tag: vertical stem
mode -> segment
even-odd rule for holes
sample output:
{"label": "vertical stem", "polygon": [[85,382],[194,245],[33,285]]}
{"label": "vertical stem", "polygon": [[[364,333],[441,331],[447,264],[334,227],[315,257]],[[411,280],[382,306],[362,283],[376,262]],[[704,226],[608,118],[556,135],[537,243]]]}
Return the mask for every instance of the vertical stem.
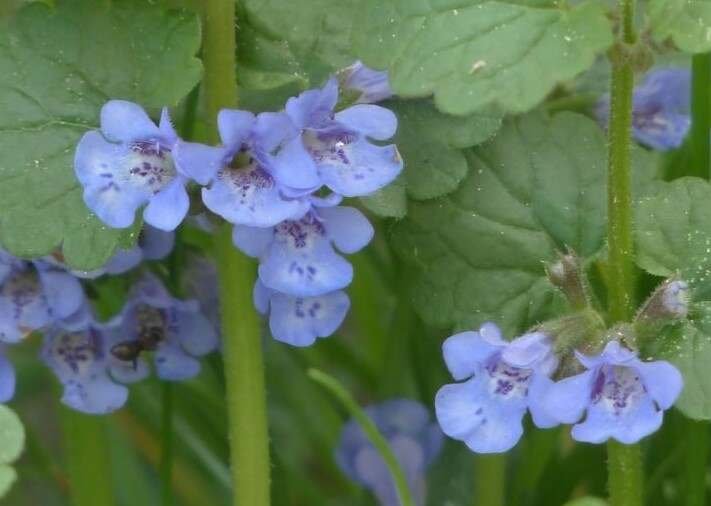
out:
{"label": "vertical stem", "polygon": [[692,55],[692,75],[691,114],[692,120],[690,134],[690,161],[689,174],[707,179],[709,179],[710,161],[711,107],[711,53]]}
{"label": "vertical stem", "polygon": [[64,438],[71,499],[73,506],[114,506],[112,482],[111,462],[106,420],[101,417],[87,415],[62,407],[62,417]]}
{"label": "vertical stem", "polygon": [[[692,55],[691,128],[689,139],[690,143],[690,164],[688,173],[709,180],[710,161],[711,127],[711,53]],[[701,506],[706,504],[706,466],[708,461],[709,447],[709,422],[684,419],[687,443],[685,447],[685,505],[690,506]]]}
{"label": "vertical stem", "polygon": [[684,475],[686,479],[685,488],[685,499],[684,504],[687,506],[704,506],[706,503],[706,481],[709,441],[709,425],[706,421],[684,420],[685,424],[686,454]]}
{"label": "vertical stem", "polygon": [[[236,250],[231,241],[231,227],[226,224],[217,234],[215,249],[219,272],[222,330],[231,457],[231,467],[234,491],[234,505],[239,506],[268,506],[270,502],[270,470],[264,370],[261,346],[261,327],[259,318],[252,306],[252,288],[256,278],[256,267],[254,262]],[[205,67],[203,86],[208,124],[214,124],[219,109],[237,105],[235,18],[235,0],[205,0],[203,4],[203,59]],[[217,132],[213,129],[210,140],[217,141]]]}
{"label": "vertical stem", "polygon": [[[631,142],[634,72],[627,48],[636,41],[634,22],[635,0],[620,0],[622,19],[621,39],[612,50],[611,57],[612,68],[608,168],[608,238],[609,260],[609,311],[611,322],[628,321],[633,317],[635,277],[633,258],[631,172]],[[624,445],[612,440],[608,444],[608,481],[611,506],[641,506],[643,495],[641,451],[639,445]]]}
{"label": "vertical stem", "polygon": [[161,456],[160,467],[161,489],[161,506],[172,506],[173,502],[172,486],[173,450],[173,387],[171,383],[167,381],[161,382],[162,396],[161,419]]}
{"label": "vertical stem", "polygon": [[500,454],[496,455],[477,455],[475,459],[475,505],[482,506],[503,506],[506,504],[505,497],[505,486],[506,454]]}

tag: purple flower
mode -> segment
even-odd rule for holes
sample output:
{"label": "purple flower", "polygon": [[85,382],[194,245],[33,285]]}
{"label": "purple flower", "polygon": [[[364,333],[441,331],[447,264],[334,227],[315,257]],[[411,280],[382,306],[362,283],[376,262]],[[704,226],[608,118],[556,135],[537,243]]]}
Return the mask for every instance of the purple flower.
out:
{"label": "purple flower", "polygon": [[0,341],[7,343],[16,343],[35,331],[43,328],[57,321],[70,317],[81,308],[85,300],[83,289],[75,277],[45,262],[39,261],[30,262],[18,259],[0,250]]}
{"label": "purple flower", "polygon": [[402,169],[403,163],[395,145],[380,146],[372,143],[370,139],[383,141],[393,137],[397,127],[397,119],[391,111],[375,105],[359,104],[339,112],[334,112],[338,99],[338,83],[333,78],[321,89],[309,90],[294,98],[289,99],[286,105],[286,113],[301,134],[286,140],[275,155],[277,172],[293,186],[297,181],[308,187],[325,185],[337,194],[349,197],[368,195],[378,190],[394,180]]}
{"label": "purple flower", "polygon": [[[284,113],[263,113],[256,117],[252,113],[238,110],[222,110],[218,115],[218,127],[223,146],[211,147],[196,143],[179,141],[175,151],[176,164],[201,185],[211,185],[202,191],[203,201],[208,208],[233,224],[260,227],[269,227],[287,219],[297,219],[308,211],[310,204],[306,195],[315,189],[298,177],[298,167],[289,168],[294,177],[285,182],[275,170],[272,157],[268,154],[287,137],[297,134],[295,128]],[[288,186],[292,182],[297,185],[292,188]]]}
{"label": "purple flower", "polygon": [[486,323],[476,332],[464,332],[450,337],[444,343],[443,352],[446,363],[455,380],[468,380],[462,383],[444,385],[437,394],[435,402],[437,417],[444,433],[455,439],[464,441],[471,450],[480,453],[494,453],[507,451],[515,445],[523,433],[522,419],[528,408],[531,412],[534,423],[541,428],[556,425],[538,406],[538,402],[529,395],[529,387],[541,378],[548,378],[557,368],[557,359],[553,353],[549,337],[541,332],[526,333],[510,342],[503,341],[500,329],[494,323]]}
{"label": "purple flower", "polygon": [[157,278],[149,274],[145,274],[131,290],[130,299],[119,316],[113,322],[114,329],[121,337],[121,341],[109,351],[115,358],[122,359],[123,363],[136,365],[139,361],[139,354],[144,351],[153,351],[158,378],[171,381],[179,381],[195,377],[200,372],[200,362],[195,358],[205,355],[218,347],[217,333],[212,323],[201,313],[199,303],[195,300],[184,301],[173,298]]}
{"label": "purple flower", "polygon": [[8,358],[6,354],[6,345],[0,344],[0,403],[5,403],[12,399],[15,393],[16,377],[15,369],[12,363]]}
{"label": "purple flower", "polygon": [[90,414],[104,414],[118,409],[124,405],[128,396],[128,389],[117,381],[125,383],[139,381],[147,376],[148,370],[145,364],[134,367],[117,360],[110,353],[111,347],[121,339],[114,324],[104,325],[97,323],[91,315],[90,321],[57,324],[45,333],[41,355],[43,360],[50,368],[64,387],[62,402],[73,409]]}
{"label": "purple flower", "polygon": [[387,71],[379,71],[371,69],[358,60],[338,73],[342,80],[344,89],[360,92],[357,103],[376,103],[391,98],[394,94],[389,81],[389,77]]}
{"label": "purple flower", "polygon": [[[417,505],[424,505],[426,497],[425,471],[441,452],[443,436],[436,424],[431,421],[430,413],[420,403],[406,399],[394,399],[365,409],[366,413],[374,422],[389,444],[405,474]],[[337,462],[342,471],[352,479],[370,489],[378,499],[382,506],[400,506],[392,477],[384,461],[355,420],[351,420],[344,426],[336,454]]]}
{"label": "purple flower", "polygon": [[572,437],[579,442],[601,443],[611,438],[626,444],[631,444],[656,431],[662,424],[663,412],[674,404],[683,387],[683,380],[679,371],[667,361],[641,362],[634,353],[613,340],[607,344],[603,352],[594,358],[577,353],[577,358],[587,371],[547,386],[542,401],[543,407],[552,418],[561,423],[576,424],[572,430]]}
{"label": "purple flower", "polygon": [[287,220],[271,228],[257,228],[238,226],[234,227],[233,240],[235,245],[246,254],[260,259],[259,277],[264,286],[281,293],[300,297],[315,297],[339,290],[347,286],[352,281],[353,271],[351,264],[335,251],[334,246],[343,253],[355,253],[367,245],[373,237],[374,230],[365,216],[355,208],[345,207],[315,207],[299,220]]}
{"label": "purple flower", "polygon": [[178,137],[170,122],[167,109],[163,109],[160,125],[156,126],[141,107],[133,103],[120,100],[111,100],[104,105],[101,112],[101,131],[90,131],[83,136],[76,149],[74,166],[76,175],[83,187],[85,204],[106,224],[115,228],[127,228],[134,223],[136,210],[147,203],[143,216],[147,223],[157,228],[168,231],[174,230],[184,218],[189,208],[189,200],[185,187],[187,179],[174,163],[172,152]]}
{"label": "purple flower", "polygon": [[269,314],[269,326],[273,337],[279,341],[299,347],[310,346],[319,338],[329,337],[340,327],[350,307],[350,300],[346,293],[340,290],[319,296],[307,297],[301,297],[288,295],[268,289],[258,279],[254,288],[254,303],[258,311],[263,314]]}
{"label": "purple flower", "polygon": [[[677,148],[681,145],[690,127],[690,70],[682,68],[661,68],[649,72],[642,83],[635,88],[633,99],[633,132],[637,141],[653,149],[664,151]],[[610,97],[606,94],[598,103],[596,110],[597,115],[601,123],[607,125],[609,118]]]}
{"label": "purple flower", "polygon": [[186,264],[184,274],[182,278],[183,289],[185,294],[198,301],[201,311],[211,322],[219,335],[220,325],[220,311],[219,292],[218,273],[215,263],[207,257],[195,255],[190,255]]}

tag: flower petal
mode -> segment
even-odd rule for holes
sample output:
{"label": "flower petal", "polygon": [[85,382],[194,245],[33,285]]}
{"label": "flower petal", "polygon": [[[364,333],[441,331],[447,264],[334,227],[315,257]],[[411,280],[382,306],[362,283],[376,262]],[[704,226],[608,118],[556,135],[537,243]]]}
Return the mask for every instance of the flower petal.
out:
{"label": "flower petal", "polygon": [[344,253],[349,254],[355,253],[365,247],[372,239],[374,235],[374,229],[364,214],[357,209],[349,207],[324,207],[319,209],[318,214],[323,220],[328,235],[338,249]]}
{"label": "flower petal", "polygon": [[329,120],[338,101],[338,80],[331,78],[322,89],[309,90],[302,93],[297,97],[291,98],[286,102],[285,111],[298,128],[317,127],[322,125],[325,121]]}
{"label": "flower petal", "polygon": [[101,129],[105,137],[111,141],[128,143],[133,141],[154,139],[161,136],[160,130],[139,105],[128,101],[120,100],[110,100],[101,108]]}
{"label": "flower petal", "polygon": [[589,408],[587,417],[584,422],[574,426],[571,432],[572,438],[578,441],[599,444],[612,438],[624,444],[633,444],[659,429],[663,420],[663,411],[656,409],[650,397],[645,397],[634,409],[621,416],[615,416],[609,411],[602,408],[600,404],[594,405]]}
{"label": "flower petal", "polygon": [[560,423],[557,419],[549,414],[545,405],[544,400],[548,390],[554,383],[550,378],[543,374],[534,374],[531,380],[528,390],[528,407],[533,421],[536,426],[540,428],[548,428],[556,426]]}
{"label": "flower petal", "polygon": [[317,297],[295,297],[279,293],[274,293],[271,298],[270,328],[274,339],[296,346],[308,346],[314,343],[316,339],[330,336],[341,326],[350,306],[350,301],[347,295],[342,290]]}
{"label": "flower petal", "polygon": [[338,122],[373,139],[380,140],[386,140],[392,137],[396,133],[398,123],[397,118],[393,112],[383,107],[375,105],[362,104],[350,107],[340,112],[336,113],[335,118]]}
{"label": "flower petal", "polygon": [[223,144],[228,150],[234,154],[241,148],[242,144],[246,141],[255,122],[255,117],[253,113],[247,111],[230,109],[223,109],[219,111],[217,120],[219,133]]}
{"label": "flower petal", "polygon": [[67,318],[77,312],[85,302],[85,297],[83,289],[77,278],[65,272],[50,270],[38,270],[39,279],[42,285],[42,290],[52,317],[59,319]]}
{"label": "flower petal", "polygon": [[189,199],[184,185],[185,181],[179,176],[151,198],[143,214],[146,223],[156,228],[166,231],[173,231],[184,220],[189,208]]}
{"label": "flower petal", "polygon": [[14,395],[16,382],[15,368],[8,358],[4,354],[0,354],[0,402],[5,403],[12,399]]}
{"label": "flower petal", "polygon": [[681,374],[677,368],[670,363],[665,361],[655,361],[651,362],[641,363],[637,368],[641,374],[645,387],[654,401],[656,401],[660,408],[664,410],[671,408],[681,393],[683,386],[683,379]]}
{"label": "flower petal", "polygon": [[442,346],[444,359],[447,367],[455,380],[462,380],[473,376],[484,363],[491,357],[503,348],[505,344],[498,345],[492,344],[484,340],[478,332],[468,331],[451,336],[445,340]]}
{"label": "flower petal", "polygon": [[317,188],[322,184],[316,168],[316,164],[304,145],[301,135],[286,142],[282,148],[274,158],[272,170],[274,176],[279,183],[295,189],[306,189]]}
{"label": "flower petal", "polygon": [[155,353],[155,358],[156,372],[159,378],[170,381],[183,381],[195,377],[200,371],[200,365],[199,361],[187,354],[177,342],[170,340],[161,343]]}
{"label": "flower petal", "polygon": [[541,400],[543,411],[559,422],[569,424],[575,423],[581,419],[591,399],[591,395],[593,387],[593,381],[597,371],[593,369],[577,375],[569,377],[548,386]]}
{"label": "flower petal", "polygon": [[184,141],[180,140],[176,144],[173,150],[173,155],[176,167],[180,173],[202,185],[206,185],[216,176],[217,172],[229,162],[229,153],[227,149],[222,147],[213,147],[198,143]]}
{"label": "flower petal", "polygon": [[233,229],[232,239],[235,246],[247,255],[254,257],[259,257],[264,253],[274,240],[274,228],[268,228],[250,227],[241,225],[235,225]]}
{"label": "flower petal", "polygon": [[258,115],[253,130],[254,135],[253,142],[257,150],[263,151],[270,154],[287,140],[299,136],[300,130],[292,121],[288,115],[282,112],[263,112]]}
{"label": "flower petal", "polygon": [[177,328],[177,338],[185,351],[194,356],[203,356],[215,350],[218,346],[218,337],[214,327],[207,317],[198,311],[176,310],[175,328]]}

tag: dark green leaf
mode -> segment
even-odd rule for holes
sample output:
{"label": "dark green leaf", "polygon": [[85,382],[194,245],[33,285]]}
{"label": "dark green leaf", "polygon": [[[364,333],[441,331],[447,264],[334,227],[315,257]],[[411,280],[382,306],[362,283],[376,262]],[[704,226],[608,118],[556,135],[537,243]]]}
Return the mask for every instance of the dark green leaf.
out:
{"label": "dark green leaf", "polygon": [[194,56],[200,45],[199,24],[195,16],[175,11],[165,11],[150,3],[137,0],[117,0],[110,4],[88,0],[59,0],[55,8],[33,3],[20,11],[8,30],[0,32],[0,195],[0,243],[12,253],[22,256],[40,256],[63,244],[66,260],[73,267],[89,270],[96,268],[106,261],[120,244],[125,245],[127,232],[107,229],[83,204],[80,187],[74,176],[72,159],[75,145],[84,132],[98,126],[99,110],[108,99],[119,98],[135,101],[149,108],[177,104],[199,80],[202,65]]}
{"label": "dark green leaf", "polygon": [[390,70],[394,91],[402,97],[419,97],[434,93],[438,108],[450,114],[467,114],[495,104],[506,111],[521,112],[530,109],[543,99],[557,83],[574,77],[591,66],[596,56],[612,44],[613,39],[604,8],[599,2],[586,2],[560,9],[557,2],[543,0],[497,1],[467,0],[463,1],[387,0],[362,0],[364,12],[355,18],[354,43],[356,54],[371,66]]}
{"label": "dark green leaf", "polygon": [[655,38],[660,40],[671,39],[681,50],[692,53],[697,53],[711,50],[711,1],[707,0],[650,0],[648,4],[648,14],[651,27]]}

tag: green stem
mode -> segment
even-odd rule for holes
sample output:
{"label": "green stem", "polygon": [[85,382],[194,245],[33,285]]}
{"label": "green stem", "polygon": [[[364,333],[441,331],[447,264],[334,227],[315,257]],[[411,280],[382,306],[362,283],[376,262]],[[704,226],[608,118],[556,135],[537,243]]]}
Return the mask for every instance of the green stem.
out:
{"label": "green stem", "polygon": [[[231,457],[231,466],[235,506],[268,506],[270,502],[270,469],[264,369],[261,345],[261,329],[260,320],[252,305],[252,288],[256,278],[256,267],[254,262],[236,250],[231,241],[231,226],[225,225],[216,237],[215,252],[219,270],[223,348]],[[218,111],[223,108],[235,107],[237,103],[235,19],[235,0],[204,0],[203,5],[203,54],[204,70],[203,87],[206,103],[206,119],[208,124],[215,124]],[[209,141],[218,141],[216,129],[212,128]]]}
{"label": "green stem", "polygon": [[505,499],[505,484],[506,458],[506,454],[498,454],[496,455],[477,455],[475,459],[475,505],[482,506],[503,506],[506,504]]}
{"label": "green stem", "polygon": [[66,459],[71,499],[73,506],[114,506],[110,452],[106,421],[101,417],[87,415],[62,407],[62,417]]}
{"label": "green stem", "polygon": [[707,179],[709,178],[710,163],[711,123],[711,53],[705,53],[692,56],[692,67],[691,128],[689,137],[690,141],[690,161],[689,174]]}
{"label": "green stem", "polygon": [[173,502],[172,485],[173,453],[173,388],[171,383],[167,381],[161,382],[162,396],[161,419],[161,456],[160,467],[161,489],[161,502],[162,506],[172,506]]}
{"label": "green stem", "polygon": [[685,500],[684,504],[687,506],[704,506],[706,503],[706,478],[709,444],[709,423],[704,421],[685,420],[685,427],[686,453],[685,464],[686,468],[684,474],[686,478],[685,495]]}
{"label": "green stem", "polygon": [[615,441],[610,441],[607,446],[608,454],[608,465],[610,500],[610,506],[641,506],[643,502],[643,480],[641,462],[641,450],[639,445],[625,445]]}
{"label": "green stem", "polygon": [[[635,280],[632,223],[633,218],[631,182],[631,144],[634,74],[629,48],[637,40],[634,26],[635,14],[635,0],[620,0],[622,19],[622,30],[621,39],[612,50],[611,57],[612,67],[608,166],[608,228],[609,272],[609,314],[612,322],[631,321],[634,311],[634,294]],[[639,445],[624,445],[612,440],[608,444],[608,482],[611,506],[641,506],[643,499],[643,489],[641,451]]]}
{"label": "green stem", "polygon": [[369,418],[343,386],[334,378],[318,370],[310,369],[308,373],[309,377],[333,394],[356,420],[370,441],[384,460],[393,478],[401,506],[415,506],[405,475],[387,441],[380,432],[374,422]]}

